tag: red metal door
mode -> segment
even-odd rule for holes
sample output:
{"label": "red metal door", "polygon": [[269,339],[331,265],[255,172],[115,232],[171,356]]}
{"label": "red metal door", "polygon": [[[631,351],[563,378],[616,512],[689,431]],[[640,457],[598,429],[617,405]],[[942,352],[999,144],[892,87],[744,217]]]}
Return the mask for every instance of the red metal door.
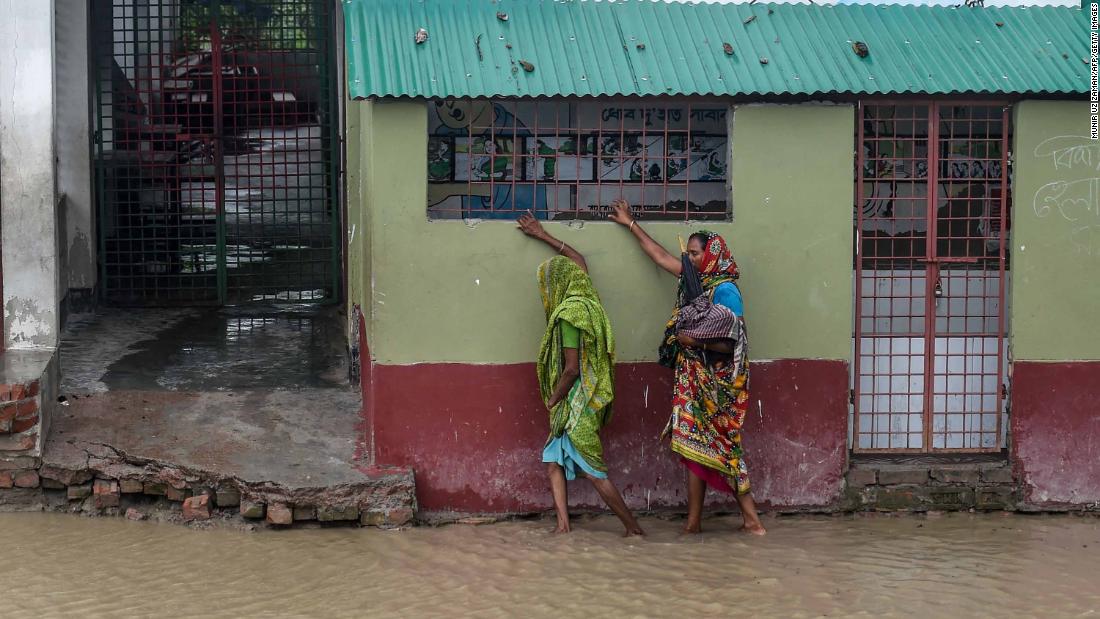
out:
{"label": "red metal door", "polygon": [[1009,107],[987,102],[861,102],[858,108],[856,207],[856,316],[853,388],[854,421],[853,448],[857,451],[998,451],[1004,444],[1006,250],[1008,190]]}

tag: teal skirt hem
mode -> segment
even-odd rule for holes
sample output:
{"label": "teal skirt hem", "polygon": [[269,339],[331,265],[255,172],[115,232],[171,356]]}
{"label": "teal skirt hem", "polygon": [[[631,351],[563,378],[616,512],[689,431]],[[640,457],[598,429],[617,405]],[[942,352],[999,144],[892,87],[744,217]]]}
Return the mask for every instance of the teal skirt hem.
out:
{"label": "teal skirt hem", "polygon": [[565,473],[566,479],[572,481],[579,475],[585,474],[598,479],[607,479],[607,474],[592,467],[576,449],[568,435],[564,434],[562,436],[551,439],[544,448],[542,459],[543,463],[556,463],[562,467]]}

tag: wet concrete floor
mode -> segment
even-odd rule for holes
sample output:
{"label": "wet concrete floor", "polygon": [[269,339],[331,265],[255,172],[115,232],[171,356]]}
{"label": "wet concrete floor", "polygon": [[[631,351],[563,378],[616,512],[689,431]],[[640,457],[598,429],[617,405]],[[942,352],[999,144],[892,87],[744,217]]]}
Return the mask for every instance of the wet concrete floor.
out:
{"label": "wet concrete floor", "polygon": [[143,617],[182,613],[210,617],[739,617],[1091,617],[1100,615],[1100,593],[1096,573],[1100,536],[1100,517],[947,514],[942,516],[858,516],[765,518],[770,533],[762,539],[736,533],[737,518],[708,518],[701,537],[678,536],[682,521],[642,519],[649,537],[624,539],[614,517],[580,518],[572,535],[553,536],[549,520],[402,530],[324,529],[245,534],[226,531],[198,532],[166,525],[36,514],[0,514],[0,548],[4,548],[5,586],[0,615],[12,619],[48,617]]}
{"label": "wet concrete floor", "polygon": [[106,444],[129,455],[214,471],[252,481],[264,480],[291,486],[316,486],[355,482],[362,478],[355,461],[361,405],[359,392],[349,384],[341,312],[336,307],[292,306],[242,309],[104,309],[94,315],[73,317],[64,337],[61,355],[62,397],[45,450],[50,463],[74,465],[85,458],[87,445]]}
{"label": "wet concrete floor", "polygon": [[130,309],[108,308],[91,315],[79,315],[70,321],[62,342],[62,394],[85,394],[113,390],[223,391],[238,389],[268,389],[345,388],[348,384],[343,317],[340,308],[299,305],[232,309]]}

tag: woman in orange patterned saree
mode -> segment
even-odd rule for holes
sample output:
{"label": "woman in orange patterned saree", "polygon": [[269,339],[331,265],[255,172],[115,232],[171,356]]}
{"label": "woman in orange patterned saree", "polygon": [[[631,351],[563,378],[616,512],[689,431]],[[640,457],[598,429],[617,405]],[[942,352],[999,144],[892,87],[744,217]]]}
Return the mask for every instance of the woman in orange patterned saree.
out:
{"label": "woman in orange patterned saree", "polygon": [[[757,514],[741,445],[741,433],[749,400],[747,342],[741,294],[735,282],[740,273],[722,236],[701,230],[689,238],[686,255],[700,276],[703,291],[712,305],[728,313],[722,329],[716,328],[702,336],[678,330],[679,302],[668,325],[660,350],[660,362],[676,371],[672,413],[663,435],[671,439],[671,447],[689,472],[687,533],[700,533],[703,501],[707,487],[736,496],[744,521],[743,530],[760,536],[766,532]],[[633,219],[624,201],[614,203],[613,219],[630,230],[646,253],[657,265],[679,277],[685,266],[649,236]],[[681,277],[681,302],[684,283]]]}

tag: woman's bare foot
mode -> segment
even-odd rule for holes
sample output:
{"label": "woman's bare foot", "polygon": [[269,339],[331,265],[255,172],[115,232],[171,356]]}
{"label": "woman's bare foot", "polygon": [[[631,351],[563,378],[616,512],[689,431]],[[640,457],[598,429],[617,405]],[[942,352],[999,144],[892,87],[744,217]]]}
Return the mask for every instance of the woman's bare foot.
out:
{"label": "woman's bare foot", "polygon": [[740,529],[743,532],[758,536],[762,536],[766,534],[766,529],[758,520],[755,523],[744,523]]}
{"label": "woman's bare foot", "polygon": [[765,535],[766,531],[760,520],[753,498],[749,492],[745,492],[737,495],[737,500],[742,512],[743,524],[741,530],[747,533],[759,536]]}
{"label": "woman's bare foot", "polygon": [[683,534],[697,534],[701,533],[701,523],[693,523],[689,522],[689,523],[685,525],[682,531]]}
{"label": "woman's bare foot", "polygon": [[603,499],[621,521],[625,528],[624,537],[629,537],[634,535],[645,536],[644,532],[627,506],[618,490],[608,478],[596,478],[586,474],[586,476]]}
{"label": "woman's bare foot", "polygon": [[554,529],[553,533],[558,534],[566,534],[571,533],[571,527],[568,521],[563,522],[559,521],[556,528]]}

